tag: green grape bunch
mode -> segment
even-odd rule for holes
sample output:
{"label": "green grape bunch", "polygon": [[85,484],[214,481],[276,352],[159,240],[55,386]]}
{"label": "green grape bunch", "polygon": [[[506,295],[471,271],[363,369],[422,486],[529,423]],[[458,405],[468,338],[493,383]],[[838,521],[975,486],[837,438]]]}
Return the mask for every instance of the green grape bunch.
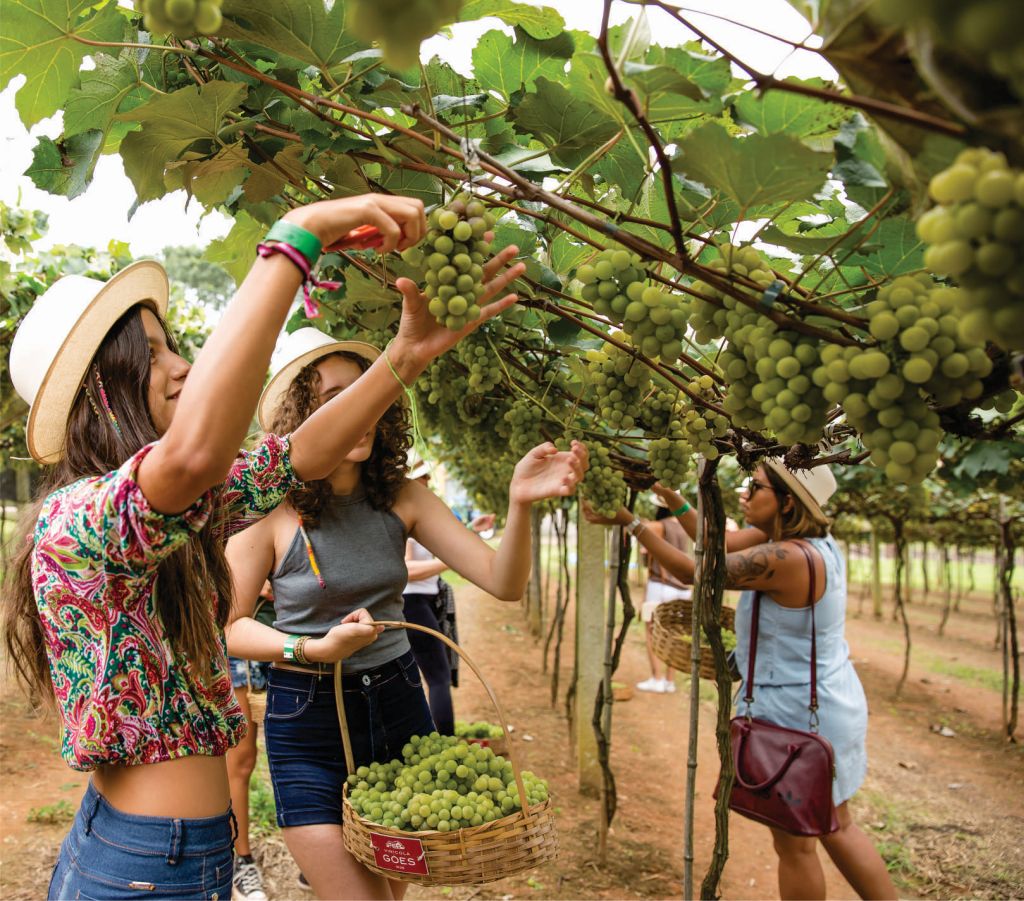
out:
{"label": "green grape bunch", "polygon": [[503,415],[504,429],[511,452],[521,457],[544,440],[541,428],[545,415],[541,407],[528,398],[517,398]]}
{"label": "green grape bunch", "polygon": [[992,363],[980,342],[971,343],[964,336],[955,313],[959,289],[936,285],[925,272],[901,277],[884,286],[866,308],[871,333],[879,343],[876,348],[827,346],[821,351],[821,364],[811,376],[829,401],[841,404],[848,422],[859,432],[873,464],[884,470],[889,480],[909,484],[919,484],[937,463],[942,431],[938,414],[928,405],[929,398],[944,406],[982,395],[982,379],[992,371]]}
{"label": "green grape bunch", "polygon": [[[477,330],[462,340],[455,348],[456,359],[468,370],[467,384],[472,393],[485,394],[502,382],[503,371],[496,352],[486,332]],[[501,342],[499,338],[495,343]]]}
{"label": "green grape bunch", "polygon": [[[821,439],[831,405],[810,377],[820,361],[817,339],[779,328],[777,324],[758,311],[704,282],[698,282],[693,286],[701,296],[691,299],[689,321],[701,342],[726,339],[718,361],[729,383],[729,390],[722,405],[737,426],[773,434],[781,444],[815,443]],[[720,257],[708,266],[726,275],[742,275],[764,290],[775,280],[775,275],[756,248],[725,246],[720,249]]]}
{"label": "green grape bunch", "polygon": [[686,311],[679,295],[663,291],[647,282],[639,255],[622,250],[603,250],[590,262],[579,267],[575,275],[583,285],[580,297],[593,304],[595,311],[623,329],[638,349],[648,358],[671,364],[677,362],[682,353],[682,338],[686,330]]}
{"label": "green grape bunch", "polygon": [[[600,416],[612,427],[618,430],[631,430],[637,423],[642,398],[650,382],[649,370],[632,355],[609,342],[605,342],[600,349],[591,349],[586,352],[588,371],[597,399],[597,406]],[[617,332],[612,335],[620,341],[623,337],[622,333]]]}
{"label": "green grape bunch", "polygon": [[[402,758],[361,766],[348,776],[349,801],[354,811],[363,818],[387,828],[412,832],[448,832],[489,823],[523,809],[524,804],[510,763],[492,750],[453,736],[442,736],[434,732],[426,736],[413,736],[402,750]],[[525,805],[530,807],[547,802],[549,795],[547,783],[527,770],[521,773],[526,794]]]}
{"label": "green grape bunch", "polygon": [[222,25],[221,0],[135,0],[136,9],[143,15],[143,27],[152,34],[161,35],[172,34],[182,40],[197,35],[210,36],[218,33]]}
{"label": "green grape bunch", "polygon": [[[595,442],[585,442],[589,453],[589,466],[582,483],[582,492],[596,512],[604,516],[613,516],[626,501],[627,485],[621,473],[613,466],[608,448],[603,444]],[[555,443],[562,450],[567,449],[569,445],[568,439],[562,439]]]}
{"label": "green grape bunch", "polygon": [[483,266],[492,248],[484,236],[494,225],[495,219],[480,200],[461,194],[444,207],[432,211],[428,220],[429,228],[425,241],[421,246],[403,251],[402,256],[412,267],[421,268],[425,284],[424,293],[429,300],[429,310],[437,322],[453,330],[458,330],[480,317],[479,301],[485,292]]}
{"label": "green grape bunch", "polygon": [[394,69],[407,69],[418,64],[421,42],[437,33],[440,29],[458,19],[464,0],[348,0],[348,27],[354,35],[367,42],[377,42],[380,46],[384,61]]}
{"label": "green grape bunch", "polygon": [[961,152],[952,165],[932,178],[928,191],[938,205],[925,213],[917,224],[918,235],[928,246],[923,261],[932,273],[950,278],[963,289],[957,297],[961,333],[968,342],[988,340],[1007,350],[1024,350],[1024,171],[1008,166],[1005,155],[982,148],[970,148]]}

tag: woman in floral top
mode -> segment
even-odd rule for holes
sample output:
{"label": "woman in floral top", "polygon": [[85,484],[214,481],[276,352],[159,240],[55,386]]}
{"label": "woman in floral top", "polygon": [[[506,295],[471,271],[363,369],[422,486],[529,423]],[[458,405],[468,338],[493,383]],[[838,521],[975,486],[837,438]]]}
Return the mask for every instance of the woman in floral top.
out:
{"label": "woman in floral top", "polygon": [[[403,311],[398,335],[380,364],[288,437],[266,436],[254,450],[241,453],[272,350],[303,276],[289,248],[258,258],[193,367],[180,358],[162,320],[167,298],[167,276],[155,262],[136,263],[106,283],[73,275],[60,280],[38,299],[16,334],[9,364],[15,388],[31,406],[26,434],[33,457],[50,465],[38,502],[25,519],[3,598],[4,634],[10,658],[35,698],[56,700],[63,727],[62,753],[71,768],[92,772],[90,785],[54,869],[49,898],[230,897],[232,872],[230,799],[224,754],[245,732],[245,721],[233,697],[224,650],[223,629],[230,603],[230,581],[223,549],[226,538],[271,511],[299,480],[324,478],[430,361],[463,336],[436,326],[414,284],[402,279]],[[314,204],[286,214],[291,225],[328,247],[362,224],[373,224],[384,236],[382,252],[413,246],[426,231],[422,203],[408,198],[370,195]],[[377,638],[364,610],[355,612],[335,635],[342,658]],[[511,295],[487,308],[481,322],[513,303]],[[491,297],[515,276],[512,269],[491,282]]]}

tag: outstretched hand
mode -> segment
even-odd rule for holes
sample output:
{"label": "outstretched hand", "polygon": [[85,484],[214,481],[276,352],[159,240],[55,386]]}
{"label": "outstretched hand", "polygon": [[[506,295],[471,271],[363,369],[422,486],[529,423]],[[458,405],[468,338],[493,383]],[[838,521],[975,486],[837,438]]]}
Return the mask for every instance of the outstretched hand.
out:
{"label": "outstretched hand", "polygon": [[404,344],[410,353],[425,364],[449,350],[467,335],[514,304],[519,297],[512,292],[491,303],[492,299],[502,294],[511,283],[525,272],[525,264],[521,262],[506,268],[507,264],[518,254],[518,247],[511,245],[498,252],[484,267],[485,291],[478,302],[481,307],[480,317],[460,330],[453,331],[438,323],[428,309],[428,299],[411,279],[401,277],[395,283],[403,298],[402,313],[395,341]]}
{"label": "outstretched hand", "polygon": [[548,498],[569,496],[574,493],[588,466],[588,451],[582,443],[574,440],[570,451],[558,451],[553,443],[548,442],[531,449],[516,465],[510,487],[510,501],[520,503],[530,503]]}
{"label": "outstretched hand", "polygon": [[630,522],[632,518],[627,508],[621,507],[615,515],[610,517],[599,514],[585,498],[581,500],[581,508],[586,520],[592,524],[599,525],[622,525]]}
{"label": "outstretched hand", "polygon": [[652,492],[664,501],[667,506],[670,510],[674,510],[678,508],[683,504],[685,500],[679,492],[663,485],[657,481],[651,488]]}

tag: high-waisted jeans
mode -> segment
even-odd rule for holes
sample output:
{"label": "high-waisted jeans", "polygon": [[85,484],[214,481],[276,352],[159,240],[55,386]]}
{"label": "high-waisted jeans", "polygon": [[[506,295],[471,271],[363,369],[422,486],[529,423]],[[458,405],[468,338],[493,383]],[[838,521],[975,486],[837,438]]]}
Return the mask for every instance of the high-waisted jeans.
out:
{"label": "high-waisted jeans", "polygon": [[91,899],[95,901],[120,901],[124,899],[207,899],[211,901],[228,901],[232,893],[234,818],[230,811],[215,817],[192,819],[155,817],[127,814],[111,806],[90,782],[70,831],[63,841],[48,891],[47,899]]}
{"label": "high-waisted jeans", "polygon": [[[264,733],[279,825],[287,827],[342,823],[342,787],[348,774],[341,742],[332,674],[318,675],[271,668]],[[343,695],[354,760],[357,766],[401,757],[402,746],[414,735],[428,735],[434,728],[413,653],[407,651],[403,656],[367,671],[343,676]]]}

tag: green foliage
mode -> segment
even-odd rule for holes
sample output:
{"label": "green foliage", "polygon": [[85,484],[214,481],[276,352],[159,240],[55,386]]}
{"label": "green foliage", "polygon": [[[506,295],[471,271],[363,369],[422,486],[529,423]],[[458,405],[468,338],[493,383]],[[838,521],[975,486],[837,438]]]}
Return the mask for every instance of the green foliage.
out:
{"label": "green foliage", "polygon": [[62,799],[52,804],[30,808],[25,820],[30,823],[50,825],[58,825],[68,823],[74,819],[76,810],[67,800]]}

